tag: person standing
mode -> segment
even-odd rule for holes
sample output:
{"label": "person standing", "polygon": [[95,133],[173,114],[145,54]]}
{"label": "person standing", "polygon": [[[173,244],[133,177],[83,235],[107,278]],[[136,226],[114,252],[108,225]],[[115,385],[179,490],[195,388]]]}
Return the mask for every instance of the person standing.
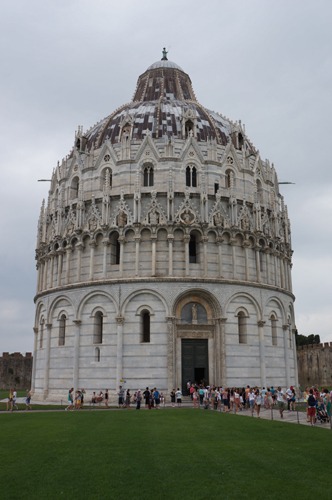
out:
{"label": "person standing", "polygon": [[131,400],[131,396],[130,391],[131,390],[127,389],[126,394],[126,399],[125,404],[126,408],[130,408]]}
{"label": "person standing", "polygon": [[178,408],[179,407],[181,407],[182,401],[182,393],[180,389],[178,387],[177,390],[175,393],[176,400]]}
{"label": "person standing", "polygon": [[107,409],[109,406],[109,393],[108,389],[106,389],[104,394],[105,406]]}
{"label": "person standing", "polygon": [[260,392],[258,388],[255,393],[255,405],[257,418],[260,418],[260,412],[262,401],[262,397]]}
{"label": "person standing", "polygon": [[142,395],[141,390],[137,390],[136,397],[136,409],[139,410],[141,406]]}
{"label": "person standing", "polygon": [[175,389],[173,389],[170,394],[171,402],[172,407],[175,407]]}
{"label": "person standing", "polygon": [[146,387],[146,389],[143,394],[143,395],[145,402],[145,407],[147,408],[149,407],[150,397],[150,392],[148,387]]}
{"label": "person standing", "polygon": [[248,397],[249,399],[249,407],[251,412],[251,416],[255,415],[254,414],[255,398],[255,393],[254,389],[250,389]]}
{"label": "person standing", "polygon": [[312,427],[315,423],[316,419],[316,407],[317,401],[315,395],[314,397],[314,393],[313,389],[310,389],[309,392],[308,401],[307,399],[308,410],[307,412],[310,420],[310,424]]}
{"label": "person standing", "polygon": [[122,386],[120,384],[119,388],[118,397],[118,406],[119,408],[124,406],[124,396],[125,392]]}
{"label": "person standing", "polygon": [[73,394],[74,388],[70,388],[72,389],[69,389],[67,397],[68,406],[64,409],[67,411],[68,410],[73,410]]}
{"label": "person standing", "polygon": [[153,397],[156,409],[159,409],[160,407],[160,395],[159,391],[155,388],[154,387],[153,396]]}

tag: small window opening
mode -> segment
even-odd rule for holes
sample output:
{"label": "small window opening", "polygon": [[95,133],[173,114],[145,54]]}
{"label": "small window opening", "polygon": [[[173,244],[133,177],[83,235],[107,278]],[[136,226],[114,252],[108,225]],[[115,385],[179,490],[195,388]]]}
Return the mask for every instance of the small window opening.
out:
{"label": "small window opening", "polygon": [[94,317],[94,326],[93,343],[96,344],[102,344],[103,338],[103,314],[101,311],[97,311]]}
{"label": "small window opening", "polygon": [[141,334],[141,338],[143,343],[149,343],[150,341],[150,315],[149,311],[145,310],[141,312],[141,325],[142,329]]}
{"label": "small window opening", "polygon": [[239,343],[244,344],[248,343],[247,342],[247,319],[244,312],[240,311],[237,316],[238,318],[238,327]]}
{"label": "small window opening", "polygon": [[64,313],[63,315],[61,315],[59,322],[59,336],[58,345],[61,346],[65,345],[66,326],[66,317]]}
{"label": "small window opening", "polygon": [[189,263],[197,263],[197,243],[196,236],[193,234],[190,235],[189,246]]}

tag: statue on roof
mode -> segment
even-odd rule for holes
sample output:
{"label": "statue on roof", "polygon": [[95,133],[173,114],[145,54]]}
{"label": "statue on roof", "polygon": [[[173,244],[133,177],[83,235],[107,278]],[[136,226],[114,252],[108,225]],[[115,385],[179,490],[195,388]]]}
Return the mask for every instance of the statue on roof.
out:
{"label": "statue on roof", "polygon": [[163,56],[161,60],[168,60],[167,56],[168,52],[168,50],[167,52],[165,46],[162,51],[162,56]]}

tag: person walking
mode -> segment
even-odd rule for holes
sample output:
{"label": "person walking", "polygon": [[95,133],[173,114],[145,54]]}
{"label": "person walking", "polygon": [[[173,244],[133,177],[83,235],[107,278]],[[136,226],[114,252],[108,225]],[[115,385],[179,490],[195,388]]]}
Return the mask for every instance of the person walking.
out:
{"label": "person walking", "polygon": [[13,409],[13,390],[14,389],[10,388],[7,402],[7,412],[8,410],[12,411]]}
{"label": "person walking", "polygon": [[280,386],[277,388],[277,392],[276,396],[280,417],[283,418],[283,413],[285,409],[285,401],[286,397],[281,387]]}
{"label": "person walking", "polygon": [[29,410],[31,410],[31,391],[27,390],[26,391],[26,398],[25,400],[26,408],[27,412]]}
{"label": "person walking", "polygon": [[17,411],[18,409],[18,407],[16,403],[17,399],[17,392],[15,387],[12,395],[12,409],[16,408]]}

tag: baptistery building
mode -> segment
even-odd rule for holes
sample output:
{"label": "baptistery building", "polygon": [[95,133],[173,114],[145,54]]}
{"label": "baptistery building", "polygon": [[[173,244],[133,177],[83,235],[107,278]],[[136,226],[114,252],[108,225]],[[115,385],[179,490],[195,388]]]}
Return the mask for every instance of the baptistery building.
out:
{"label": "baptistery building", "polygon": [[36,261],[38,273],[35,312],[32,387],[35,399],[52,399],[63,397],[69,386],[90,391],[108,388],[114,392],[121,383],[133,390],[152,386],[166,392],[178,387],[185,388],[188,380],[199,383],[233,386],[297,385],[294,306],[291,276],[292,252],[289,218],[273,164],[261,158],[242,125],[204,107],[197,101],[189,75],[163,52],[162,59],[152,64],[139,76],[132,101],[120,107],[87,130],[80,126],[74,135],[73,148],[52,172],[48,200],[42,204],[38,226]]}

